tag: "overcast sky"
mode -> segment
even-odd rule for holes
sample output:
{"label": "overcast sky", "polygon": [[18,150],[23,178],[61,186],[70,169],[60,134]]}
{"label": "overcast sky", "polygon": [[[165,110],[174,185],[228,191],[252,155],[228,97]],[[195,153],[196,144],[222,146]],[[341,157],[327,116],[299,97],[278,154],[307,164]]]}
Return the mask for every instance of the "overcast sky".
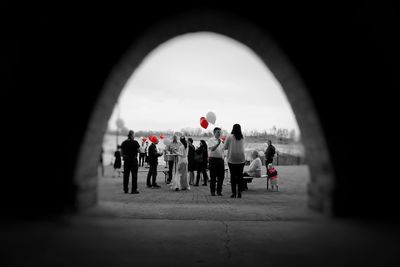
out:
{"label": "overcast sky", "polygon": [[[200,128],[200,118],[210,111],[214,112],[217,118],[216,125],[230,132],[234,123],[240,123],[243,130],[268,130],[274,125],[279,128],[295,129],[298,134],[298,126],[292,110],[280,85],[262,61],[247,47],[236,41],[224,36],[211,33],[195,33],[179,36],[162,44],[148,55],[126,84],[119,98],[120,115],[129,129],[138,130],[174,130],[178,131],[186,127]],[[118,111],[117,105],[109,122],[109,128],[114,129]],[[214,126],[210,125],[205,131],[211,131]]]}

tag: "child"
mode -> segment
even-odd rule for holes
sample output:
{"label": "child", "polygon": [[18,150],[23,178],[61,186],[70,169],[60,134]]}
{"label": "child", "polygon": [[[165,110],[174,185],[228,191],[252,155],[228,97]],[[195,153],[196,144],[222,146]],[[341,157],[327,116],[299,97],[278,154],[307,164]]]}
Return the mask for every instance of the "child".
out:
{"label": "child", "polygon": [[268,164],[267,173],[268,178],[267,180],[267,184],[269,179],[270,180],[271,190],[274,191],[274,187],[278,192],[278,174],[276,170],[271,163]]}

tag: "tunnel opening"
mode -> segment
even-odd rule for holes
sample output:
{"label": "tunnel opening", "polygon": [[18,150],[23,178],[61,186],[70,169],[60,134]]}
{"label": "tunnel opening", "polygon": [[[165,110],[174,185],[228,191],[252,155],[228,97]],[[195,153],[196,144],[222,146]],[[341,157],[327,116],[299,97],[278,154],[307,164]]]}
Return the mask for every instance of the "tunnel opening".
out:
{"label": "tunnel opening", "polygon": [[332,211],[331,193],[334,185],[334,177],[325,141],[319,121],[306,87],[294,68],[276,43],[264,32],[254,25],[235,17],[226,16],[224,20],[214,14],[207,13],[190,16],[176,17],[162,24],[156,25],[134,43],[111,72],[99,98],[97,106],[92,115],[77,164],[75,179],[78,189],[78,197],[77,201],[79,208],[83,209],[95,205],[98,200],[97,190],[98,184],[97,170],[98,158],[94,158],[90,155],[99,154],[112,112],[124,87],[131,76],[140,65],[149,53],[160,45],[175,37],[195,32],[210,32],[226,36],[246,46],[256,54],[272,73],[281,86],[292,108],[302,135],[302,142],[304,146],[310,176],[307,188],[307,196],[308,206],[312,209],[330,215]]}

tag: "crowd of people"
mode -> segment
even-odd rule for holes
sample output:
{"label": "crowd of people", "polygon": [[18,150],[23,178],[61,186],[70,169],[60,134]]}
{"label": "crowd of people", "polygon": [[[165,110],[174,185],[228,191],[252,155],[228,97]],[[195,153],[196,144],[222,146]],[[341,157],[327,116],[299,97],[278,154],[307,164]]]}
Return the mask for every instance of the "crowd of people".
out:
{"label": "crowd of people", "polygon": [[[207,186],[208,181],[209,184],[211,196],[222,196],[223,184],[225,177],[225,161],[226,159],[230,174],[231,198],[241,198],[243,190],[247,190],[247,183],[243,181],[243,176],[257,177],[261,177],[262,169],[262,163],[257,150],[251,152],[252,160],[247,171],[243,172],[246,161],[245,152],[245,139],[239,124],[234,124],[230,135],[223,139],[221,137],[221,128],[217,127],[213,128],[213,136],[207,142],[201,139],[197,149],[193,144],[193,139],[182,136],[178,140],[178,136],[174,135],[171,142],[163,150],[157,149],[158,138],[151,139],[150,142],[142,140],[142,144],[135,140],[133,130],[129,131],[127,139],[119,146],[114,154],[114,171],[121,168],[123,159],[123,189],[124,193],[128,193],[129,189],[129,179],[131,176],[131,194],[139,194],[137,186],[137,178],[139,166],[144,166],[148,167],[148,171],[146,183],[149,188],[156,189],[162,187],[156,183],[157,174],[158,160],[162,155],[168,168],[167,179],[167,183],[171,189],[176,191],[183,190],[190,190],[190,186],[199,186],[200,178],[202,175],[203,179],[202,186]],[[272,163],[276,151],[270,140],[268,140],[268,146],[265,152],[265,160],[266,172],[271,184],[272,190],[278,190],[278,174]],[[209,178],[207,171],[209,169]]]}

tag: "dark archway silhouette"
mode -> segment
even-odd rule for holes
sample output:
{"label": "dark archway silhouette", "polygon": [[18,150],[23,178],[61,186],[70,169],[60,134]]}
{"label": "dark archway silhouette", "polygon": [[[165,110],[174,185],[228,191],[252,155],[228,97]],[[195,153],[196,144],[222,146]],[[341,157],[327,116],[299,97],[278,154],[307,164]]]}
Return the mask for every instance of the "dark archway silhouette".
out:
{"label": "dark archway silhouette", "polygon": [[97,169],[98,159],[92,156],[99,154],[102,141],[108,122],[122,89],[129,78],[145,57],[157,46],[175,37],[186,33],[207,31],[225,35],[247,46],[256,53],[271,71],[282,87],[291,105],[302,133],[302,139],[305,149],[311,177],[308,187],[309,196],[308,201],[310,207],[328,214],[332,213],[332,193],[334,186],[334,176],[327,147],[317,114],[306,87],[295,69],[276,43],[262,30],[255,25],[245,20],[232,15],[223,14],[218,12],[194,12],[194,13],[177,16],[166,20],[149,29],[135,40],[130,48],[111,72],[101,92],[92,114],[81,148],[75,171],[75,183],[78,189],[77,203],[80,208],[90,207],[96,203]]}

